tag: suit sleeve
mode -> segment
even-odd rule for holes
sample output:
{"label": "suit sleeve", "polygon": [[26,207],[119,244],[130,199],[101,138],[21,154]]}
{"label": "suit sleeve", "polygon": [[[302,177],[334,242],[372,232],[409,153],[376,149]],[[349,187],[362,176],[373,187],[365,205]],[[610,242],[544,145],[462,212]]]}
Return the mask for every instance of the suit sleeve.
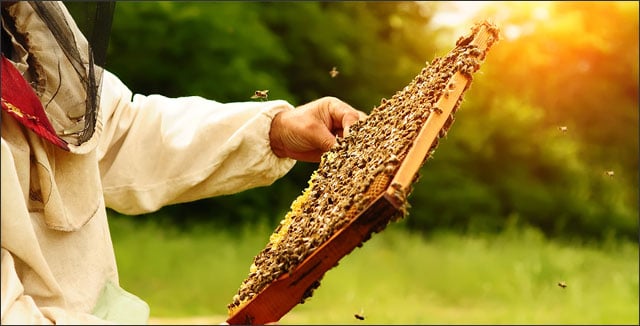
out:
{"label": "suit sleeve", "polygon": [[271,150],[269,139],[269,131],[272,119],[280,111],[294,109],[289,103],[279,100],[274,101],[222,103],[195,96],[170,98],[159,95],[135,95],[114,75],[105,70],[103,78],[101,100],[102,131],[98,152],[106,206],[125,214],[140,214],[154,211],[166,205],[196,200],[208,197],[235,193],[251,188],[270,185],[293,167],[295,160],[277,157]]}

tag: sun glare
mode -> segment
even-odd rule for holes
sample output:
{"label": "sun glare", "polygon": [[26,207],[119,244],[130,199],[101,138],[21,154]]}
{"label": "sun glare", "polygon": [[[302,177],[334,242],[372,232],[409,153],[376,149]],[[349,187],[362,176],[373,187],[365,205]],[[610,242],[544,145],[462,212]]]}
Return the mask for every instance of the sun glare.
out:
{"label": "sun glare", "polygon": [[433,18],[433,22],[435,25],[452,27],[467,23],[472,20],[477,13],[488,5],[492,3],[492,1],[449,1]]}
{"label": "sun glare", "polygon": [[[550,16],[549,8],[552,2],[545,1],[450,1],[443,4],[433,18],[433,23],[435,26],[452,28],[457,35],[466,31],[469,25],[477,20],[485,19],[496,24],[501,25],[503,36],[507,39],[514,39],[527,32],[521,26],[513,25],[506,22],[516,13],[525,13],[530,19],[537,20],[548,20]],[[487,13],[486,17],[479,16],[484,12]]]}

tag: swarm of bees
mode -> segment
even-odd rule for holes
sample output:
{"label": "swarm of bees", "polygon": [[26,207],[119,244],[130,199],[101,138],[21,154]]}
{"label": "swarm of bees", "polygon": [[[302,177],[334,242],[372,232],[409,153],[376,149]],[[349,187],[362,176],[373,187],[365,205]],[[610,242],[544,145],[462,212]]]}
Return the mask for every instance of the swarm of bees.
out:
{"label": "swarm of bees", "polygon": [[[403,161],[426,120],[433,114],[442,114],[436,103],[456,86],[449,83],[453,75],[457,72],[471,80],[471,75],[477,71],[487,51],[498,38],[498,29],[491,24],[483,23],[491,35],[487,47],[482,51],[470,41],[481,26],[475,26],[470,37],[459,40],[457,46],[445,56],[433,59],[405,88],[397,92],[389,99],[382,99],[380,105],[374,108],[366,119],[352,124],[348,137],[337,137],[337,144],[322,156],[321,161],[308,182],[308,186],[292,204],[289,211],[270,237],[266,247],[255,256],[247,277],[243,282],[228,307],[230,316],[263,290],[266,286],[286,273],[290,273],[335,233],[340,230],[369,205],[377,195],[390,186],[391,180]],[[407,200],[411,190],[395,189],[394,200],[405,207],[389,218],[388,223],[406,217],[408,205]],[[438,137],[444,137],[454,120],[453,115],[463,99],[461,94]],[[305,293],[301,303],[305,301],[320,284],[319,279]],[[423,163],[431,156],[438,144],[437,137]],[[356,314],[355,318],[363,320],[363,314]]]}

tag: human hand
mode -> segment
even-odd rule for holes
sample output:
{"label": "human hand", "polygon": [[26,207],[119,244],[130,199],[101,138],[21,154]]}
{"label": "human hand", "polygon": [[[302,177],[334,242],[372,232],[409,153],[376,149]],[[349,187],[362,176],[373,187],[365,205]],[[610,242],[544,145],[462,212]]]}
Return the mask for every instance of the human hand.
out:
{"label": "human hand", "polygon": [[367,115],[363,112],[355,109],[344,102],[334,97],[323,97],[298,107],[294,110],[282,111],[275,116],[271,124],[270,135],[271,148],[277,157],[287,157],[306,162],[319,162],[322,154],[330,149],[336,143],[336,136],[344,137],[348,135],[348,128],[357,121],[365,119]]}

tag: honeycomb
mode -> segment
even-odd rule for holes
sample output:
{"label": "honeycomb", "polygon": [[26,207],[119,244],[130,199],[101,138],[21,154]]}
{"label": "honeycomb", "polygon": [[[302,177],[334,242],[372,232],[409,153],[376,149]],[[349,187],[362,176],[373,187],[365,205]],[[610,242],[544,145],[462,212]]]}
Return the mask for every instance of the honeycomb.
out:
{"label": "honeycomb", "polygon": [[[371,111],[367,118],[351,126],[349,135],[337,138],[337,143],[322,156],[318,167],[309,179],[307,188],[292,203],[289,211],[271,235],[266,246],[255,256],[248,275],[228,306],[229,314],[233,315],[267,286],[285,274],[290,273],[332,236],[347,225],[385,191],[389,191],[391,200],[396,208],[374,232],[384,229],[388,223],[404,218],[408,213],[409,206],[407,198],[419,176],[417,172],[411,175],[408,188],[392,181],[408,154],[426,121],[433,115],[443,114],[439,106],[459,84],[454,82],[454,74],[458,73],[468,80],[459,91],[454,106],[424,156],[420,158],[420,166],[432,155],[438,145],[438,139],[445,137],[454,120],[454,115],[462,100],[462,95],[466,90],[490,47],[498,38],[498,29],[490,23],[484,22],[474,26],[469,36],[459,38],[454,49],[445,56],[435,58],[403,89],[397,92],[389,99],[382,99],[380,104]],[[481,48],[473,41],[482,26],[488,35],[485,45]],[[317,279],[305,292],[300,303],[312,296],[313,290],[321,284]]]}

